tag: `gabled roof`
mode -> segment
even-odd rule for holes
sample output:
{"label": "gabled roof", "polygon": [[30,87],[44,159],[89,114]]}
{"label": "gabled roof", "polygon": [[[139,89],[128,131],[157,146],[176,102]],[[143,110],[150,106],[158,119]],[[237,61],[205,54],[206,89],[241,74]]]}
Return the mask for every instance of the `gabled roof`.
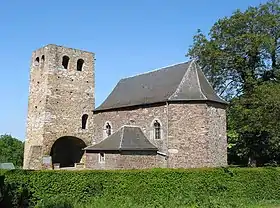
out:
{"label": "gabled roof", "polygon": [[127,78],[121,79],[106,100],[97,108],[93,111],[101,111],[114,109],[132,106],[165,102],[170,101],[212,101],[224,104],[228,104],[217,95],[207,80],[202,71],[195,61],[191,61],[174,65],[150,72]]}
{"label": "gabled roof", "polygon": [[91,146],[86,147],[85,150],[106,151],[116,151],[131,150],[138,151],[149,150],[156,151],[159,149],[151,143],[145,136],[140,127],[132,126],[122,126],[119,130],[115,132],[111,135],[99,143]]}

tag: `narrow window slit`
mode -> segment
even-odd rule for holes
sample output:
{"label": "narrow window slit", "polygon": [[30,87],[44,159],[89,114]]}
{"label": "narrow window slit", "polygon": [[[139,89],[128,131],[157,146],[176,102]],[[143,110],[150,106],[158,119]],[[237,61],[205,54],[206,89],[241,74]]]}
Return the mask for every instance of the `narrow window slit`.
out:
{"label": "narrow window slit", "polygon": [[160,123],[156,120],[154,123],[154,133],[155,139],[161,139],[161,127]]}
{"label": "narrow window slit", "polygon": [[83,59],[78,59],[77,64],[77,71],[82,71],[83,67],[84,61]]}
{"label": "narrow window slit", "polygon": [[89,115],[85,114],[82,116],[82,129],[86,129],[87,122],[88,116]]}
{"label": "narrow window slit", "polygon": [[108,122],[106,125],[106,132],[107,136],[110,136],[111,134],[111,126]]}
{"label": "narrow window slit", "polygon": [[64,68],[65,69],[69,68],[68,67],[69,61],[69,57],[67,56],[63,56],[62,65]]}

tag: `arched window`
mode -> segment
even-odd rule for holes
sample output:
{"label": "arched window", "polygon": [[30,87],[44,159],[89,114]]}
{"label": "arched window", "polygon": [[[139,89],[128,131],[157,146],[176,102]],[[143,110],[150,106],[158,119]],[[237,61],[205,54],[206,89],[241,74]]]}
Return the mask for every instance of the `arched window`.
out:
{"label": "arched window", "polygon": [[46,61],[45,60],[45,56],[43,54],[41,58],[42,62]]}
{"label": "arched window", "polygon": [[161,127],[160,123],[156,120],[155,119],[154,126],[154,138],[157,139],[161,139]]}
{"label": "arched window", "polygon": [[111,134],[111,125],[108,123],[107,122],[105,129],[106,127],[106,132],[107,136],[110,136]]}
{"label": "arched window", "polygon": [[103,153],[99,153],[99,163],[105,163],[105,154]]}
{"label": "arched window", "polygon": [[35,65],[38,66],[39,64],[39,57],[36,57],[35,61]]}
{"label": "arched window", "polygon": [[62,64],[65,70],[66,69],[68,68],[69,58],[68,56],[63,56]]}
{"label": "arched window", "polygon": [[83,66],[84,62],[84,60],[82,59],[78,59],[77,64],[77,71],[82,71]]}
{"label": "arched window", "polygon": [[86,129],[86,127],[88,116],[89,115],[85,114],[82,116],[82,129]]}

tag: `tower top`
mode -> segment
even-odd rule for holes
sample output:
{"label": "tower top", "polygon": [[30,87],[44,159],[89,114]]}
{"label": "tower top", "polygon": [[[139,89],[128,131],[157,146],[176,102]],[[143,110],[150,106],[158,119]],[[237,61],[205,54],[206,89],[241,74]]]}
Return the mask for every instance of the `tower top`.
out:
{"label": "tower top", "polygon": [[44,45],[41,47],[34,50],[35,51],[41,50],[47,48],[63,48],[67,50],[80,51],[85,53],[89,53],[93,54],[95,53],[82,49],[75,48],[64,46],[65,45],[60,45],[49,43],[51,44]]}

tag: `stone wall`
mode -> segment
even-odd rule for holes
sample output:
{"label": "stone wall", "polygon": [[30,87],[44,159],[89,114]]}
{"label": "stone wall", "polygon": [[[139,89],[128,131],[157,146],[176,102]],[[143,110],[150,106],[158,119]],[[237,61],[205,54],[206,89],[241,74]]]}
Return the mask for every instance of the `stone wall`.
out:
{"label": "stone wall", "polygon": [[212,105],[205,103],[196,103],[178,103],[170,104],[168,109],[169,113],[168,128],[168,146],[169,152],[168,167],[173,168],[186,168],[207,167],[222,166],[226,165],[227,156],[226,143],[227,145],[226,134],[226,116],[224,107],[216,105]]}
{"label": "stone wall", "polygon": [[32,54],[30,66],[29,87],[28,110],[26,128],[25,150],[24,153],[24,168],[28,168],[30,166],[34,167],[34,164],[29,165],[31,161],[36,160],[33,153],[32,146],[36,147],[37,146],[42,146],[44,130],[44,125],[46,113],[45,112],[45,106],[48,89],[48,63],[45,59],[45,54],[48,53],[48,48],[42,48],[33,52]]}
{"label": "stone wall", "polygon": [[[49,92],[47,96],[46,111],[47,116],[45,120],[44,129],[44,153],[49,154],[52,144],[59,138],[63,136],[74,136],[83,140],[88,145],[93,135],[93,126],[91,126],[92,122],[89,121],[92,119],[92,109],[94,109],[94,55],[91,53],[74,49],[65,48],[63,47],[51,46],[49,55],[50,63],[48,75],[48,88]],[[62,57],[66,55],[69,57],[69,65],[67,70],[62,65]],[[83,114],[88,114],[87,128],[82,130],[82,118]],[[83,59],[84,63],[82,71],[77,71],[77,59]]]}
{"label": "stone wall", "polygon": [[[94,135],[92,144],[100,143],[99,142],[106,138],[105,129],[105,125],[108,121],[112,128],[112,133],[116,131],[124,125],[132,125],[141,127],[142,131],[150,142],[159,148],[159,151],[162,152],[167,153],[167,119],[167,104],[162,104],[160,105],[152,105],[152,106],[128,108],[122,110],[108,111],[104,112],[94,113],[94,117],[92,121],[94,122]],[[161,125],[161,139],[154,139],[154,129],[153,124],[155,120],[159,121]],[[166,167],[166,162],[163,158],[160,163],[162,167]]]}
{"label": "stone wall", "polygon": [[223,105],[213,103],[209,103],[208,106],[207,110],[208,114],[207,115],[209,128],[208,129],[208,150],[209,160],[210,166],[214,167],[225,166],[227,165],[227,144],[226,123],[226,113],[225,106]]}
{"label": "stone wall", "polygon": [[159,159],[161,162],[162,158],[162,157],[158,155],[152,154],[146,153],[148,154],[127,154],[109,153],[105,153],[105,162],[100,164],[99,159],[99,153],[86,153],[86,168],[89,169],[142,169],[158,167],[160,166],[159,163],[160,165]]}
{"label": "stone wall", "polygon": [[169,113],[168,128],[169,133],[168,136],[168,146],[169,152],[168,167],[173,168],[188,168],[199,167],[204,166],[208,164],[207,153],[207,121],[205,117],[207,113],[207,108],[206,104],[188,104],[179,103],[175,104],[170,104],[168,109]]}
{"label": "stone wall", "polygon": [[[74,136],[84,140],[85,144],[89,144],[93,136],[93,122],[89,122],[92,118],[92,109],[94,109],[94,54],[89,52],[53,45],[48,45],[33,52],[31,64],[29,97],[26,141],[24,157],[24,168],[28,168],[34,166],[29,164],[37,158],[31,158],[30,151],[31,146],[42,145],[42,155],[49,155],[53,144],[57,139],[63,136]],[[82,114],[88,114],[88,119],[86,129],[82,129]],[[81,58],[84,62],[81,72],[77,70],[77,62]],[[63,60],[63,56],[68,56],[69,62],[66,69],[62,64]],[[39,65],[37,62],[37,56],[39,59]]]}

